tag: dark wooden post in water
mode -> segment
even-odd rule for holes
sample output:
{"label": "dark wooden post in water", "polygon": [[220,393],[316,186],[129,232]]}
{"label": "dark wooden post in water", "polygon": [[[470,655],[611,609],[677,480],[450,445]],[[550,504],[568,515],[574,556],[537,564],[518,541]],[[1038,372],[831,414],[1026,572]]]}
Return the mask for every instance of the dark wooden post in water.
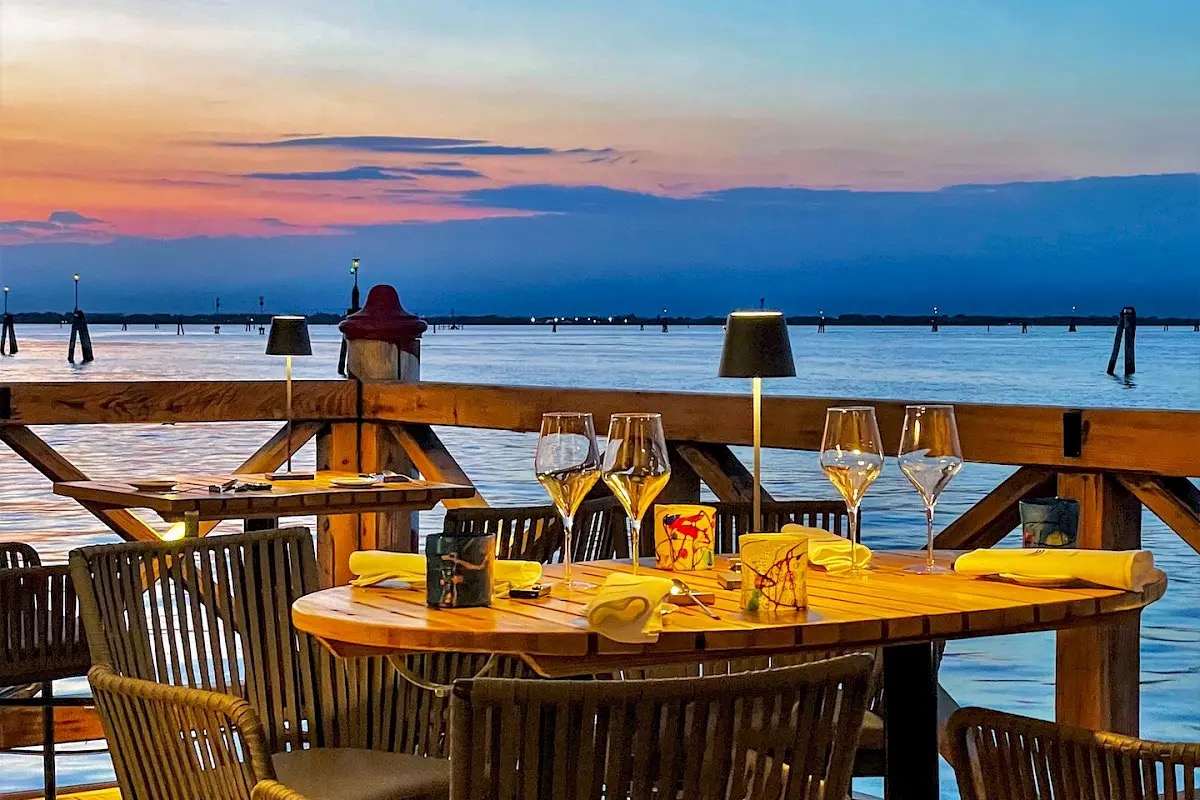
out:
{"label": "dark wooden post in water", "polygon": [[4,307],[2,321],[0,325],[0,355],[15,355],[18,351],[18,347],[15,332],[14,318],[8,309],[8,298],[10,287],[6,286],[3,288],[4,300]]}
{"label": "dark wooden post in water", "polygon": [[1124,340],[1124,371],[1126,375],[1132,375],[1136,372],[1135,341],[1137,320],[1135,307],[1128,306],[1121,309],[1114,338],[1114,342],[1107,369],[1107,374],[1114,375],[1116,363],[1121,347],[1123,336]]}
{"label": "dark wooden post in water", "polygon": [[76,341],[80,344],[82,363],[86,364],[94,361],[94,354],[87,323],[83,310],[76,309],[73,315],[70,337],[68,359],[69,363],[75,363],[75,357]]}
{"label": "dark wooden post in water", "polygon": [[826,332],[826,327],[825,316],[823,310],[818,313],[820,313],[820,317],[817,330],[818,334],[822,334]]}
{"label": "dark wooden post in water", "polygon": [[1023,321],[1022,326],[1021,333],[1024,334],[1028,333],[1028,323]]}
{"label": "dark wooden post in water", "polygon": [[931,332],[939,332],[939,310],[936,305],[933,309],[933,316],[931,324]]}
{"label": "dark wooden post in water", "polygon": [[177,318],[176,331],[176,335],[184,335],[185,331],[184,328],[183,317],[181,316]]}
{"label": "dark wooden post in water", "polygon": [[[347,342],[346,376],[352,380],[383,380],[413,382],[419,379],[421,334],[428,328],[424,321],[403,309],[396,291],[392,286],[380,285],[371,289],[362,310],[346,318],[339,326]],[[419,527],[416,514],[368,514],[356,517],[343,515],[318,518],[318,558],[323,579],[327,585],[344,585],[350,578],[347,564],[349,553],[359,549],[379,549],[416,553]],[[395,436],[386,424],[361,423],[333,423],[318,438],[317,468],[356,472],[377,473],[387,470],[416,477],[417,473]]]}
{"label": "dark wooden post in water", "polygon": [[1068,332],[1074,333],[1077,332],[1076,322],[1075,317],[1076,308],[1074,305],[1072,308],[1072,315],[1069,323]]}

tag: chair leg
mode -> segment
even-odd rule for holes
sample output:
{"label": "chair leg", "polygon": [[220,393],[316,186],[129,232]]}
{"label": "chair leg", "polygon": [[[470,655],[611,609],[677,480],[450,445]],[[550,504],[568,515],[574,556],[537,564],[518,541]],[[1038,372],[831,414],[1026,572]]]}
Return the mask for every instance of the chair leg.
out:
{"label": "chair leg", "polygon": [[42,684],[42,699],[45,704],[43,708],[43,752],[44,774],[44,790],[45,800],[55,800],[56,796],[55,730],[55,725],[53,701],[53,687],[52,682],[48,681]]}

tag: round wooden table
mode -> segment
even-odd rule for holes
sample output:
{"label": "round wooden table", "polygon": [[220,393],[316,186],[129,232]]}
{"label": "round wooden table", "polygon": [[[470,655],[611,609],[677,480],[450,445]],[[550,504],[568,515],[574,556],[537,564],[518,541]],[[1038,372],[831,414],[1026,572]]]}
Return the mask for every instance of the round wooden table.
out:
{"label": "round wooden table", "polygon": [[[884,646],[884,679],[888,702],[887,717],[905,724],[887,726],[888,798],[928,798],[937,796],[937,682],[932,641],[1079,627],[1127,618],[1162,596],[1168,583],[1165,574],[1138,593],[1092,587],[1036,588],[954,574],[920,575],[903,571],[925,558],[920,552],[877,552],[873,570],[863,577],[808,571],[808,606],[805,610],[755,615],[740,611],[739,591],[721,589],[716,570],[685,575],[694,592],[713,592],[719,620],[711,620],[698,609],[684,607],[664,618],[664,629],[655,644],[621,645],[588,629],[584,612],[590,591],[563,592],[558,586],[550,597],[529,601],[499,599],[489,608],[446,610],[428,608],[424,591],[335,587],[301,598],[292,606],[295,626],[318,637],[339,655],[396,654],[426,651],[470,651],[518,655],[542,676],[555,677],[606,672],[628,667],[795,652],[803,650]],[[610,571],[631,571],[627,560],[576,564],[578,576],[600,584]],[[560,574],[560,566],[548,565],[544,573],[551,581]],[[958,553],[941,552],[937,560],[948,565]],[[670,576],[644,567],[642,572]]]}

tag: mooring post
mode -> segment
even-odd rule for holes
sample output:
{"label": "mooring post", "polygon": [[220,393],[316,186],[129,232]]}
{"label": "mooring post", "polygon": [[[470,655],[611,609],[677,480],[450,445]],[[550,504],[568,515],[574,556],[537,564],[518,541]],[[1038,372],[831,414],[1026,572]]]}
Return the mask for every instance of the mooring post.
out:
{"label": "mooring post", "polygon": [[1107,374],[1111,375],[1115,375],[1115,367],[1120,352],[1122,337],[1124,333],[1126,322],[1126,313],[1127,309],[1122,309],[1119,315],[1115,332],[1113,346],[1107,368]]}
{"label": "mooring post", "polygon": [[0,323],[0,355],[15,355],[18,351],[18,347],[15,332],[14,316],[8,311],[8,300],[10,287],[4,285],[3,290],[4,303],[2,323]]}
{"label": "mooring post", "polygon": [[817,331],[820,335],[826,332],[826,325],[825,316],[823,310],[819,312],[820,316]]}
{"label": "mooring post", "polygon": [[936,305],[933,309],[933,316],[931,324],[931,332],[939,332],[939,310]]}
{"label": "mooring post", "polygon": [[[419,381],[421,336],[427,328],[426,323],[403,308],[396,290],[387,284],[372,287],[362,310],[346,318],[339,326],[347,342],[347,379],[362,381],[381,380],[411,382]],[[357,549],[379,549],[403,552],[417,552],[418,516],[414,513],[365,515],[356,518],[323,517],[318,520],[318,556],[322,563],[322,573],[336,583],[345,583],[348,554]],[[397,439],[384,424],[360,422],[356,425],[349,423],[334,423],[329,434],[318,440],[318,468],[377,474],[385,470],[416,477],[417,473]]]}
{"label": "mooring post", "polygon": [[75,350],[77,340],[80,346],[83,365],[94,361],[94,356],[92,344],[85,315],[82,310],[76,309],[73,315],[70,337],[68,359],[69,363],[75,363]]}
{"label": "mooring post", "polygon": [[1022,324],[1021,333],[1023,334],[1027,334],[1028,332],[1028,323],[1023,321]]}
{"label": "mooring post", "polygon": [[183,317],[181,316],[177,318],[176,331],[176,335],[184,335],[185,332],[184,329]]}
{"label": "mooring post", "polygon": [[1072,306],[1072,313],[1069,324],[1068,331],[1069,332],[1073,333],[1077,332],[1076,321],[1075,317],[1076,311],[1076,306]]}
{"label": "mooring post", "polygon": [[1135,340],[1137,323],[1136,311],[1134,307],[1128,306],[1123,309],[1122,314],[1125,318],[1124,331],[1124,366],[1126,375],[1136,374]]}

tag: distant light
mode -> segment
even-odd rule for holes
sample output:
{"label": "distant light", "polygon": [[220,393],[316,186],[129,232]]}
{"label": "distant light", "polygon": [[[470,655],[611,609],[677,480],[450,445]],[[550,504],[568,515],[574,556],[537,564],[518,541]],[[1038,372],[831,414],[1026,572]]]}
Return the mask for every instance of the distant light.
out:
{"label": "distant light", "polygon": [[535,323],[536,321],[537,320],[533,317],[531,317],[530,320],[531,323]]}
{"label": "distant light", "polygon": [[80,276],[77,272],[73,277],[74,281],[78,282],[80,280]]}
{"label": "distant light", "polygon": [[607,318],[609,323],[612,323],[614,318],[611,316],[610,316]]}
{"label": "distant light", "polygon": [[626,318],[623,320],[624,324],[628,324],[628,318]]}
{"label": "distant light", "polygon": [[574,317],[574,321],[579,321],[579,319],[578,317]]}

